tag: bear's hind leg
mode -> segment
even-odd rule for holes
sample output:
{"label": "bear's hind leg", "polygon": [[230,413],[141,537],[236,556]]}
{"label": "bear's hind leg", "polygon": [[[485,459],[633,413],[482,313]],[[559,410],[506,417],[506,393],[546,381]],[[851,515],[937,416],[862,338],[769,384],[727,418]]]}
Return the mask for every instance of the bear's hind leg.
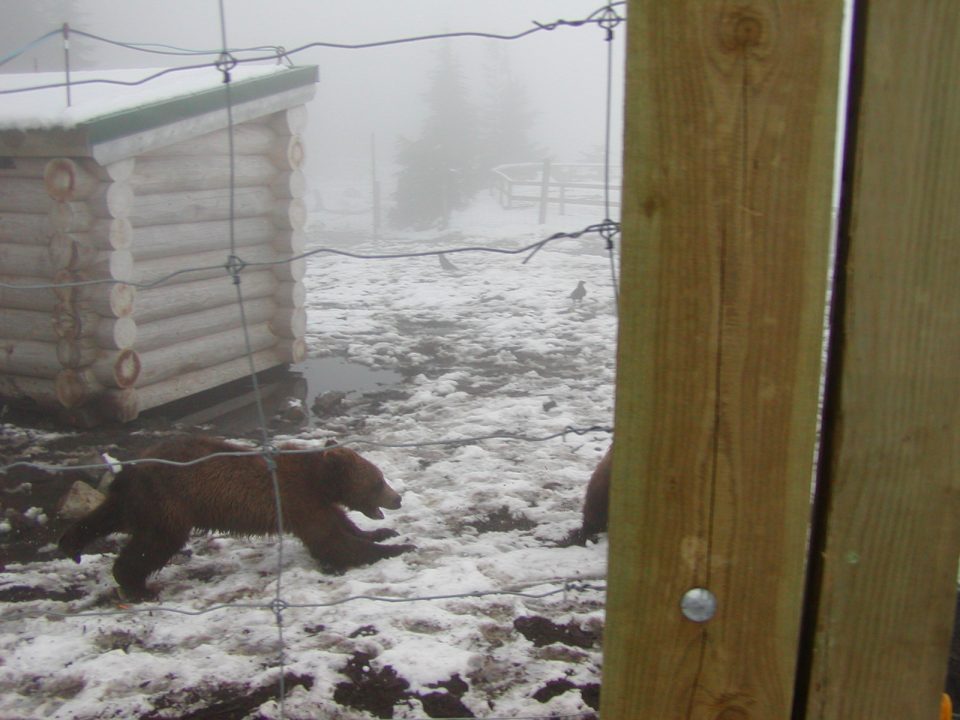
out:
{"label": "bear's hind leg", "polygon": [[64,532],[58,542],[59,550],[79,564],[83,548],[95,540],[114,532],[122,531],[122,509],[119,502],[109,495],[106,500],[85,517],[77,521]]}
{"label": "bear's hind leg", "polygon": [[189,528],[173,532],[166,530],[152,529],[148,531],[140,529],[135,531],[129,542],[120,552],[113,566],[113,575],[119,586],[122,594],[126,599],[133,600],[147,599],[155,595],[146,588],[146,579],[165,565],[175,553],[185,545],[189,537]]}

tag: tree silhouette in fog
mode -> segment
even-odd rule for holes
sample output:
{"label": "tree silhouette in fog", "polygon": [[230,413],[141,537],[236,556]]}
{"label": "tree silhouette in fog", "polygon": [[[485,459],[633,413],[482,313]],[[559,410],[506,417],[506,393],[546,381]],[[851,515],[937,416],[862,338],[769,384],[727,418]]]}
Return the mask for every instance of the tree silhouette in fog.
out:
{"label": "tree silhouette in fog", "polygon": [[414,140],[401,137],[397,158],[399,168],[393,206],[389,217],[396,226],[422,229],[435,226],[446,227],[451,211],[465,206],[480,187],[478,155],[476,108],[470,102],[459,66],[449,45],[445,44],[440,47],[426,98],[428,116],[424,122],[420,137]]}
{"label": "tree silhouette in fog", "polygon": [[500,164],[542,161],[547,153],[532,137],[536,111],[531,108],[527,89],[512,70],[506,46],[499,44],[490,47],[485,66],[485,95],[480,132],[480,160],[482,170],[488,171]]}

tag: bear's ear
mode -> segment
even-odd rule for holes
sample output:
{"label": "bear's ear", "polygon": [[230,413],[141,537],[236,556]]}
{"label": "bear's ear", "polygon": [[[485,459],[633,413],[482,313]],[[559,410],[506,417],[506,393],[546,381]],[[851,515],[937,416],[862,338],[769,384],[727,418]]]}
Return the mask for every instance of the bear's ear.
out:
{"label": "bear's ear", "polygon": [[355,453],[345,448],[336,447],[310,455],[310,467],[312,479],[319,484],[332,499],[339,501],[349,490],[350,480],[355,467]]}
{"label": "bear's ear", "polygon": [[316,456],[323,460],[323,463],[332,469],[346,470],[355,464],[356,454],[347,448],[337,446],[324,450]]}

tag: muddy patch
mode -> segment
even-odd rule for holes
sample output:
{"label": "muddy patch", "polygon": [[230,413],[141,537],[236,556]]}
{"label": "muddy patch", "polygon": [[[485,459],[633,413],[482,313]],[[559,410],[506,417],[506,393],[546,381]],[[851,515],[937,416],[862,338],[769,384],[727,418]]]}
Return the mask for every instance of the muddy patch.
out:
{"label": "muddy patch", "polygon": [[537,523],[524,516],[513,514],[507,506],[501,507],[475,520],[463,521],[463,525],[475,529],[478,533],[499,532],[509,532],[517,530],[529,530],[536,527]]}
{"label": "muddy patch", "polygon": [[85,596],[84,590],[76,585],[63,589],[50,589],[20,585],[0,589],[0,602],[9,602],[13,603],[39,601],[44,600],[66,602],[80,599]]}
{"label": "muddy patch", "polygon": [[474,718],[474,714],[461,700],[470,687],[457,673],[444,681],[429,685],[433,692],[415,693],[409,691],[409,682],[398,675],[394,668],[388,665],[380,669],[374,669],[371,663],[372,656],[362,652],[356,652],[341,671],[348,678],[347,682],[338,683],[334,691],[334,700],[341,705],[370,713],[379,718],[393,718],[397,706],[410,706],[410,700],[415,699],[419,700],[425,714],[430,718]]}
{"label": "muddy patch", "polygon": [[514,622],[514,628],[537,647],[542,647],[555,643],[588,649],[600,644],[600,631],[584,629],[577,623],[573,621],[560,625],[540,616],[524,616],[517,618]]}
{"label": "muddy patch", "polygon": [[348,678],[347,682],[338,683],[334,691],[334,700],[339,704],[370,713],[379,718],[394,718],[394,705],[404,701],[408,696],[409,683],[398,675],[392,667],[388,666],[378,670],[373,669],[371,663],[372,655],[358,651],[350,659],[341,672]]}
{"label": "muddy patch", "polygon": [[[247,684],[226,685],[167,694],[153,700],[154,711],[140,716],[139,720],[160,720],[175,717],[179,720],[205,720],[213,718],[220,720],[243,720],[265,703],[280,698],[280,682],[252,689]],[[308,690],[313,687],[313,677],[290,673],[284,676],[284,691],[288,695],[294,687],[302,687]],[[171,709],[175,711],[184,707],[196,707],[193,711],[175,716],[170,714]]]}
{"label": "muddy patch", "polygon": [[[579,691],[583,702],[594,710],[599,710],[600,696],[600,685],[595,683],[590,683],[578,685],[564,678],[559,678],[548,682],[533,694],[533,698],[541,703],[546,703],[554,698],[571,691]],[[589,720],[596,716],[586,715],[583,720]]]}

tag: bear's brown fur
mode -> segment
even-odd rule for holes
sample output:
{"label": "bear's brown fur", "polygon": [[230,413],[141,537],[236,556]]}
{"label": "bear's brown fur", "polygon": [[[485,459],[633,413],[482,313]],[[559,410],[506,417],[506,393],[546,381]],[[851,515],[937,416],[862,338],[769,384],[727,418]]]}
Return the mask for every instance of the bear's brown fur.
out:
{"label": "bear's brown fur", "polygon": [[610,478],[611,474],[613,445],[611,445],[594,470],[588,483],[582,513],[582,524],[580,528],[572,532],[562,544],[567,545],[577,544],[584,545],[589,537],[598,533],[606,531],[608,526],[608,513]]}
{"label": "bear's brown fur", "polygon": [[[219,456],[185,466],[145,463],[125,467],[115,479],[103,504],[70,527],[60,539],[59,548],[78,563],[82,549],[94,540],[116,531],[132,535],[114,562],[113,573],[122,593],[131,600],[147,597],[146,578],[163,567],[186,542],[192,529],[247,535],[269,535],[277,533],[277,514],[272,476],[263,456]],[[366,564],[415,549],[412,545],[381,545],[377,542],[398,534],[392,530],[361,531],[347,518],[344,507],[377,519],[383,519],[381,508],[397,509],[401,504],[401,496],[386,483],[379,468],[348,448],[333,448],[322,451],[275,456],[284,530],[297,536],[324,568],[335,570]],[[250,449],[215,438],[191,437],[165,441],[146,450],[142,457],[187,462],[216,453],[246,451]]]}

